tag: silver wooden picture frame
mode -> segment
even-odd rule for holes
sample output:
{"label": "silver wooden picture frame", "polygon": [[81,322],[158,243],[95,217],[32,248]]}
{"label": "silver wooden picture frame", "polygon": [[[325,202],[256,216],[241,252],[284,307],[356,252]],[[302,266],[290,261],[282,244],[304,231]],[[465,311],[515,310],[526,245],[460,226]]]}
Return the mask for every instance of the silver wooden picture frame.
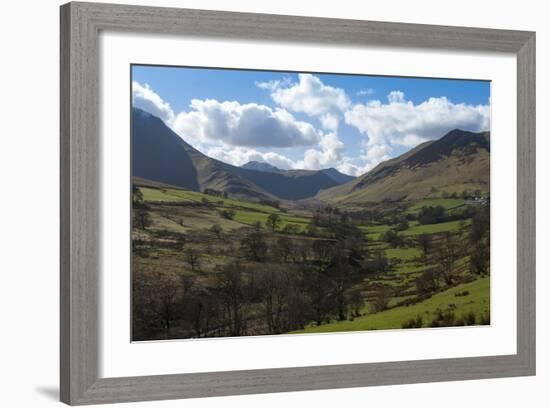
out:
{"label": "silver wooden picture frame", "polygon": [[[61,6],[60,133],[61,165],[61,224],[60,389],[61,401],[75,405],[310,390],[535,375],[535,36],[534,32],[303,17],[75,2]],[[99,291],[100,251],[99,205],[100,189],[99,165],[101,161],[99,144],[99,35],[101,31],[129,32],[247,40],[278,41],[336,45],[402,47],[506,53],[514,53],[517,60],[517,354],[511,355],[268,369],[101,379],[99,375]]]}

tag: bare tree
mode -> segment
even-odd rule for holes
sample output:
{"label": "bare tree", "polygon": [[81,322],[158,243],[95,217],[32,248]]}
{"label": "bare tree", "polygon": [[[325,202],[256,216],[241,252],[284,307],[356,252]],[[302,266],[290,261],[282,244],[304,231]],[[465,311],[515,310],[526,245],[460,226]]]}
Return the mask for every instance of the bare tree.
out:
{"label": "bare tree", "polygon": [[218,224],[214,224],[210,229],[211,232],[220,240],[223,233],[223,230],[221,226]]}
{"label": "bare tree", "polygon": [[243,334],[245,315],[244,317],[245,289],[246,283],[243,274],[243,267],[237,262],[225,266],[221,273],[217,274],[217,281],[216,286],[220,293],[220,300],[222,303],[226,314],[226,318],[229,330],[230,336],[239,336]]}
{"label": "bare tree", "polygon": [[487,246],[480,242],[476,245],[474,245],[472,252],[470,256],[470,269],[474,274],[484,276],[488,272],[489,264],[490,252]]}
{"label": "bare tree", "polygon": [[372,302],[372,306],[375,312],[380,312],[385,310],[388,308],[391,297],[391,293],[389,288],[385,287],[381,287],[376,290],[375,296]]}
{"label": "bare tree", "polygon": [[286,263],[294,252],[294,245],[293,240],[287,237],[280,237],[277,241],[274,250],[282,262]]}
{"label": "bare tree", "polygon": [[200,269],[200,254],[196,249],[192,248],[187,248],[184,253],[185,259],[185,260],[189,265],[190,266],[192,271],[194,271],[198,269]]}
{"label": "bare tree", "polygon": [[132,200],[134,205],[141,205],[143,202],[143,198],[144,200],[143,194],[141,190],[138,186],[134,185],[132,185]]}
{"label": "bare tree", "polygon": [[[141,323],[141,329],[147,330],[149,328],[160,327],[166,330],[166,334],[169,338],[171,328],[176,317],[179,300],[182,294],[181,282],[179,278],[175,273],[137,269],[133,275],[133,307],[135,315],[134,323]],[[141,315],[142,319],[138,319]]]}
{"label": "bare tree", "polygon": [[363,307],[365,303],[362,295],[360,290],[359,289],[355,289],[348,292],[348,302],[350,306],[351,310],[351,313],[352,317],[357,317],[361,316],[361,312]]}
{"label": "bare tree", "polygon": [[241,249],[247,259],[258,262],[264,262],[266,257],[267,251],[267,245],[265,242],[261,229],[256,225],[243,239],[241,242]]}
{"label": "bare tree", "polygon": [[450,286],[454,281],[455,265],[461,254],[461,245],[458,237],[450,232],[446,232],[439,243],[435,252],[435,259],[441,268],[441,272],[446,284]]}
{"label": "bare tree", "polygon": [[418,244],[421,248],[424,256],[425,257],[428,255],[432,247],[432,236],[426,233],[422,233],[417,237]]}
{"label": "bare tree", "polygon": [[272,230],[272,232],[275,232],[279,226],[281,222],[280,216],[275,213],[271,213],[268,217],[266,221],[266,226]]}
{"label": "bare tree", "polygon": [[141,210],[141,209],[134,212],[134,222],[137,227],[145,231],[146,229],[152,225],[152,221],[151,217],[146,210]]}
{"label": "bare tree", "polygon": [[415,279],[415,284],[418,295],[426,295],[435,292],[439,288],[440,280],[439,275],[440,277],[439,271],[435,268],[431,268],[424,271],[420,276]]}
{"label": "bare tree", "polygon": [[284,270],[280,269],[275,265],[269,265],[262,269],[258,277],[258,283],[260,287],[262,303],[268,332],[272,334],[278,334],[287,331],[285,315],[288,309],[287,294],[287,290],[288,284]]}

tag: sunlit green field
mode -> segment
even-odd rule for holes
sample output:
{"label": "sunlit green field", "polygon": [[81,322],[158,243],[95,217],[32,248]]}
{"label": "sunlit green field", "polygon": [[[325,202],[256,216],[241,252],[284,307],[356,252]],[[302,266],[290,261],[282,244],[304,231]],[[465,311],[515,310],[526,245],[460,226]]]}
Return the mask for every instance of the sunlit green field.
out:
{"label": "sunlit green field", "polygon": [[439,233],[447,231],[455,232],[459,230],[461,225],[469,225],[470,219],[465,221],[453,221],[435,224],[424,224],[426,225],[418,224],[413,225],[408,229],[402,232],[407,235],[418,235],[424,233],[432,234],[435,233]]}
{"label": "sunlit green field", "polygon": [[283,228],[289,224],[293,224],[297,226],[301,231],[305,228],[309,222],[309,218],[288,215],[281,213],[277,211],[272,211],[269,213],[262,212],[241,210],[237,210],[233,219],[238,222],[245,224],[252,225],[258,222],[264,226],[270,213],[275,213],[279,214],[281,222],[279,228]]}
{"label": "sunlit green field", "polygon": [[417,201],[407,209],[406,213],[417,213],[423,207],[431,206],[433,207],[438,206],[442,206],[447,210],[454,209],[460,207],[464,205],[464,199],[452,198],[433,198],[431,199],[425,199]]}
{"label": "sunlit green field", "polygon": [[246,208],[257,211],[272,213],[276,212],[281,214],[281,211],[275,208],[270,206],[227,198],[211,196],[203,193],[188,190],[178,189],[160,189],[144,187],[139,187],[143,194],[143,200],[151,202],[192,202],[199,203],[205,200],[214,204],[221,203],[221,206],[229,207]]}
{"label": "sunlit green field", "polygon": [[404,260],[410,260],[420,256],[421,252],[419,248],[413,247],[409,248],[389,248],[385,250],[386,256],[388,259],[397,258]]}
{"label": "sunlit green field", "polygon": [[[475,281],[457,286],[436,294],[429,299],[411,306],[405,306],[397,307],[381,312],[358,317],[352,321],[345,321],[326,324],[319,326],[312,326],[294,333],[312,333],[385,329],[401,329],[403,323],[410,319],[414,319],[418,316],[422,316],[423,327],[427,327],[429,323],[436,317],[436,311],[439,309],[443,311],[451,309],[458,318],[471,312],[475,314],[477,319],[481,320],[481,313],[490,313],[490,278],[480,278]],[[455,296],[462,292],[470,292],[465,296]]]}

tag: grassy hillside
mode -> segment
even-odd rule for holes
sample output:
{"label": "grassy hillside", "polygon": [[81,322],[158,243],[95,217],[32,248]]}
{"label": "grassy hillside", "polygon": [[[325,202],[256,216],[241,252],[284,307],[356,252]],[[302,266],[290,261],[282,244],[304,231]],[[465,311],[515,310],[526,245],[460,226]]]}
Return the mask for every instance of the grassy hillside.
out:
{"label": "grassy hillside", "polygon": [[424,301],[410,306],[395,307],[382,312],[365,315],[354,319],[317,326],[309,326],[303,330],[292,333],[311,333],[366,330],[399,329],[411,319],[417,319],[419,315],[422,320],[422,327],[428,327],[438,316],[438,311],[444,312],[451,311],[457,320],[461,319],[466,320],[469,313],[473,313],[478,323],[490,313],[490,280],[486,278],[481,278],[472,282],[459,285],[436,294]]}
{"label": "grassy hillside", "polygon": [[488,133],[472,133],[456,130],[436,141],[425,143],[398,157],[382,163],[364,175],[346,184],[321,191],[317,196],[320,200],[337,205],[348,205],[362,203],[373,203],[388,200],[395,201],[440,198],[448,194],[459,194],[465,191],[474,191],[478,190],[482,193],[487,193],[489,189],[489,170],[490,166]]}
{"label": "grassy hillside", "polygon": [[[213,225],[216,219],[230,229],[239,227],[235,224],[248,225],[253,225],[258,222],[264,226],[270,214],[277,214],[280,218],[280,228],[284,229],[288,224],[295,225],[298,230],[303,230],[309,222],[309,218],[293,214],[287,214],[282,210],[271,206],[245,201],[208,195],[203,193],[175,188],[164,188],[140,187],[144,200],[150,203],[166,204],[170,203],[193,204],[199,204],[203,207],[198,215],[197,208],[189,207],[186,212],[184,207],[179,208],[179,217],[173,214],[171,219],[179,219],[188,223],[192,222],[194,227],[201,225],[199,220],[206,217],[211,223],[203,222],[204,228]],[[234,211],[231,221],[219,215],[222,210]],[[160,216],[155,218],[155,223],[161,223],[164,217]]]}

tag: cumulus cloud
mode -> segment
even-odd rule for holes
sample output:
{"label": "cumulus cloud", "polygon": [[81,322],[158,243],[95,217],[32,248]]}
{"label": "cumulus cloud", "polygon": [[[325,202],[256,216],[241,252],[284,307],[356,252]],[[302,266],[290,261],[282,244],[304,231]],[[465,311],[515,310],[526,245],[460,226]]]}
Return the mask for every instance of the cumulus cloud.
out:
{"label": "cumulus cloud", "polygon": [[251,148],[224,146],[219,145],[208,148],[205,152],[208,156],[227,163],[237,166],[241,166],[246,163],[252,161],[266,162],[281,169],[291,169],[295,167],[295,162],[285,156],[272,152],[261,152]]}
{"label": "cumulus cloud", "polygon": [[335,131],[338,127],[339,121],[342,112],[349,108],[351,102],[346,92],[342,89],[326,85],[316,76],[309,74],[299,74],[299,83],[288,83],[288,81],[274,81],[259,83],[255,84],[261,88],[270,90],[272,99],[280,106],[291,111],[304,113],[310,116],[318,117],[324,128]]}
{"label": "cumulus cloud", "polygon": [[148,84],[141,85],[136,81],[132,81],[132,100],[133,106],[148,112],[160,118],[168,124],[174,119],[174,113],[169,103],[165,102],[158,94],[154,92]]}
{"label": "cumulus cloud", "polygon": [[198,142],[222,141],[229,145],[251,147],[280,147],[309,146],[315,144],[319,139],[320,134],[316,128],[309,123],[296,120],[293,115],[283,109],[273,109],[267,106],[253,103],[244,104],[234,101],[219,102],[213,99],[201,100],[193,99],[190,105],[191,111],[178,113],[173,122],[173,129],[184,138],[188,138]]}
{"label": "cumulus cloud", "polygon": [[365,160],[368,163],[379,163],[386,160],[390,159],[390,154],[392,149],[390,146],[382,144],[376,144],[370,145],[363,140],[362,143],[362,151],[361,158]]}
{"label": "cumulus cloud", "polygon": [[415,146],[420,142],[440,137],[449,131],[456,128],[473,131],[481,131],[489,129],[489,105],[479,105],[455,104],[445,97],[433,98],[416,105],[411,101],[407,101],[403,92],[393,90],[388,96],[388,103],[383,103],[377,100],[362,104],[356,104],[344,114],[346,123],[357,128],[360,132],[368,136],[369,145],[381,144],[398,145],[409,147]]}
{"label": "cumulus cloud", "polygon": [[[345,149],[344,143],[333,133],[329,133],[321,136],[319,143],[315,148],[310,148],[305,151],[302,159],[293,160],[281,154],[274,152],[262,152],[252,148],[247,147],[220,145],[212,146],[205,150],[206,154],[211,157],[237,166],[241,166],[250,161],[256,161],[265,162],[275,166],[281,169],[298,169],[315,170],[342,165],[348,161],[343,156]],[[353,167],[342,167],[351,170],[345,172],[349,174],[355,174],[358,170]]]}
{"label": "cumulus cloud", "polygon": [[290,84],[291,83],[291,79],[287,77],[284,78],[280,80],[272,80],[263,82],[255,81],[255,85],[259,88],[262,89],[266,89],[272,91],[274,91],[280,87],[286,86]]}
{"label": "cumulus cloud", "polygon": [[[489,105],[456,104],[444,97],[431,98],[417,105],[408,100],[403,92],[395,90],[389,93],[385,102],[375,100],[353,105],[344,90],[326,85],[316,76],[309,74],[300,74],[298,83],[294,83],[288,78],[256,83],[257,87],[268,90],[276,104],[275,108],[254,103],[242,104],[236,101],[218,101],[214,99],[192,100],[187,110],[177,113],[148,84],[132,83],[132,97],[133,105],[161,118],[173,130],[189,143],[209,156],[228,163],[239,166],[253,160],[266,162],[282,169],[302,169],[315,170],[333,166],[343,173],[357,176],[369,171],[379,163],[392,157],[404,148],[411,148],[424,141],[438,138],[454,128],[476,131],[488,130],[489,126]],[[336,131],[342,118],[350,126],[355,127],[364,137],[358,152],[346,152],[346,147]],[[319,120],[324,130],[317,128],[307,121],[298,120],[291,112],[300,112]],[[288,148],[300,148],[304,156],[288,158]],[[373,94],[371,89],[358,91],[362,95]],[[275,151],[266,152],[267,147]]]}
{"label": "cumulus cloud", "polygon": [[341,141],[335,133],[327,133],[321,137],[319,144],[320,149],[308,149],[304,154],[304,158],[295,164],[295,168],[299,168],[311,170],[316,170],[333,166],[341,161],[343,153],[345,149],[344,143]]}
{"label": "cumulus cloud", "polygon": [[355,127],[363,134],[367,136],[363,157],[368,163],[375,164],[390,157],[392,150],[400,146],[411,148],[425,141],[439,138],[449,131],[456,128],[472,131],[483,131],[489,129],[490,114],[488,105],[470,105],[462,103],[456,104],[444,97],[433,97],[419,104],[415,104],[407,99],[402,91],[391,91],[387,97],[388,103],[383,103],[379,100],[371,101],[365,104],[356,104],[345,113],[345,123]]}
{"label": "cumulus cloud", "polygon": [[360,151],[358,156],[354,157],[344,156],[341,162],[336,167],[340,172],[354,176],[359,176],[364,174],[371,170],[379,163],[390,159],[392,149],[390,146],[381,144],[369,145],[367,140],[363,139],[360,144]]}
{"label": "cumulus cloud", "polygon": [[336,165],[336,169],[342,173],[357,177],[363,175],[374,167],[374,165],[367,163],[366,164],[362,163],[354,163],[354,160],[351,158],[344,158],[342,163]]}

